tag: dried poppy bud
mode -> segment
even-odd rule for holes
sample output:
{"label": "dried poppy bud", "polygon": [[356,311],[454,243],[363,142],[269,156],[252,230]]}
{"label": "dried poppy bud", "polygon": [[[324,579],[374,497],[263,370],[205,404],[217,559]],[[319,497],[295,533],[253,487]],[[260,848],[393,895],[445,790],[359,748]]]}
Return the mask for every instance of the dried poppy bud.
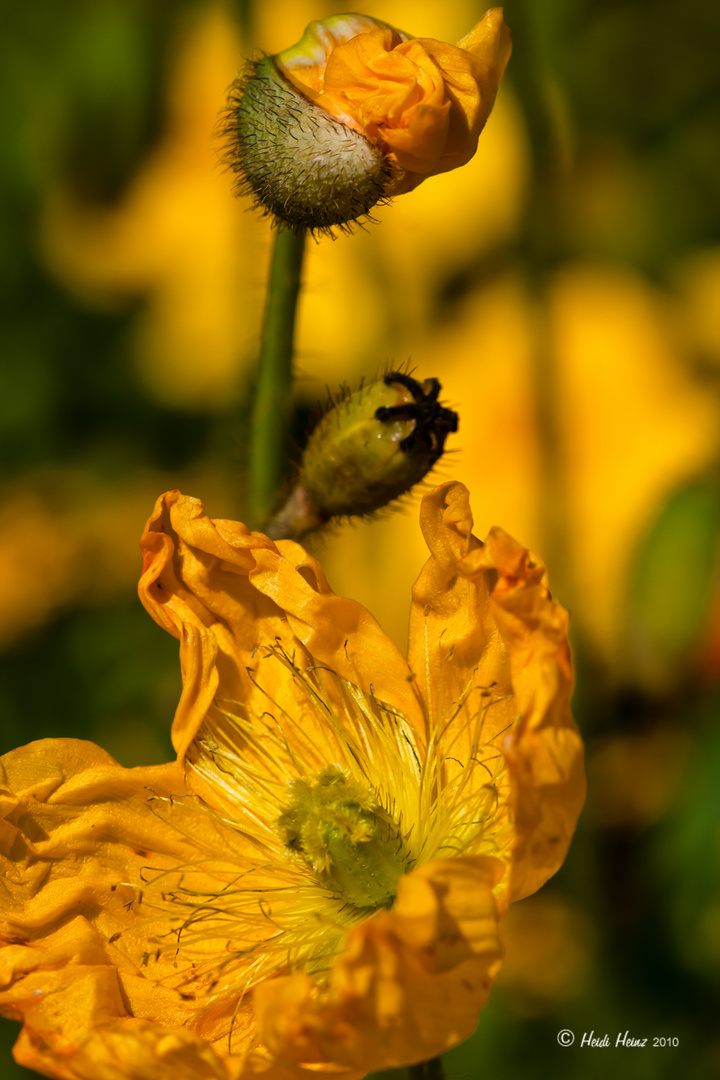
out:
{"label": "dried poppy bud", "polygon": [[286,503],[268,526],[267,533],[274,538],[289,536],[298,538],[320,527],[334,517],[369,514],[385,506],[421,481],[442,455],[447,434],[457,431],[459,415],[439,404],[440,383],[434,378],[419,382],[405,373],[391,372],[383,378],[353,393],[347,393],[331,406],[312,432],[304,451],[296,484]]}
{"label": "dried poppy bud", "polygon": [[363,15],[345,14],[310,24],[297,45],[251,65],[231,89],[226,128],[230,146],[229,160],[240,176],[240,190],[252,194],[264,211],[295,231],[329,230],[365,216],[377,203],[414,188],[427,177],[465,164],[475,153],[478,137],[489,115],[510,54],[510,36],[500,8],[492,8],[464,39],[455,46],[428,38],[413,38],[381,21]]}

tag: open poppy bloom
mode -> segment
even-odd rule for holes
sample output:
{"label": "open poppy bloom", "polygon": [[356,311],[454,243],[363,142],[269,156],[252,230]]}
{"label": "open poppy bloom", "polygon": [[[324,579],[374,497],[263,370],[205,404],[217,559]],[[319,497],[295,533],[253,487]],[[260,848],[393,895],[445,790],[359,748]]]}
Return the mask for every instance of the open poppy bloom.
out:
{"label": "open poppy bloom", "polygon": [[572,678],[565,611],[549,597],[544,569],[536,558],[497,528],[481,543],[472,535],[467,490],[449,482],[424,498],[420,522],[431,553],[413,591],[408,661],[360,604],[333,594],[318,563],[293,541],[274,541],[235,522],[209,520],[198,501],[171,491],[158,500],[143,537],[142,601],[158,623],[179,639],[184,688],[173,726],[176,763],[125,770],[92,743],[66,739],[38,742],[6,755],[0,844],[4,866],[0,1008],[25,1023],[15,1053],[21,1063],[63,1080],[227,1080],[261,1073],[272,1080],[329,1073],[349,1077],[432,1058],[471,1034],[501,962],[499,922],[509,902],[534,892],[563,862],[584,796],[582,745],[568,709]]}
{"label": "open poppy bloom", "polygon": [[501,7],[487,11],[471,32],[455,45],[428,38],[415,38],[367,15],[346,14],[311,23],[297,44],[250,67],[250,73],[236,82],[231,93],[227,130],[231,147],[230,159],[241,175],[241,186],[254,194],[261,206],[294,229],[323,229],[359,218],[378,202],[414,188],[427,177],[464,165],[475,153],[480,133],[489,116],[512,49]]}

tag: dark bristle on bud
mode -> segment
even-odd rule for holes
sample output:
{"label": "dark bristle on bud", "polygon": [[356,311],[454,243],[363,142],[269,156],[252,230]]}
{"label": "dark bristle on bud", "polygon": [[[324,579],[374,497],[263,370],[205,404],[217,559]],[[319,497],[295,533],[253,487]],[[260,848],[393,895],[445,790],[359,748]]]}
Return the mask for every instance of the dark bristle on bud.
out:
{"label": "dark bristle on bud", "polygon": [[444,451],[445,440],[448,434],[457,432],[459,419],[458,414],[440,405],[438,399],[441,386],[436,378],[425,380],[422,384],[405,373],[393,372],[383,378],[387,386],[397,382],[406,387],[412,395],[414,401],[394,406],[381,406],[376,410],[375,417],[381,421],[404,418],[414,420],[414,429],[398,444],[401,450],[410,451],[416,446],[421,443],[429,449],[431,466],[439,459]]}
{"label": "dark bristle on bud", "polygon": [[238,193],[251,195],[260,209],[277,223],[298,233],[332,233],[333,227],[345,228],[367,216],[373,207],[386,201],[395,169],[389,159],[365,136],[338,121],[290,86],[279,72],[271,56],[249,64],[245,74],[232,85],[220,135],[227,140],[226,161],[238,175]]}

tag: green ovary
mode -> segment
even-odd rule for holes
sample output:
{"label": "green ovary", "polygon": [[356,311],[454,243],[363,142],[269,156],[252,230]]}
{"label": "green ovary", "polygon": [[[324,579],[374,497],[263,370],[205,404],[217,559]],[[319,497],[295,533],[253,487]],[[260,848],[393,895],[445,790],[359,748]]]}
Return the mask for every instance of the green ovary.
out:
{"label": "green ovary", "polygon": [[391,907],[399,878],[406,872],[409,856],[405,842],[392,818],[378,806],[373,792],[362,784],[348,778],[339,766],[327,766],[313,781],[299,780],[292,784],[292,801],[279,818],[278,827],[286,845],[301,856],[320,881],[340,897],[358,908]]}

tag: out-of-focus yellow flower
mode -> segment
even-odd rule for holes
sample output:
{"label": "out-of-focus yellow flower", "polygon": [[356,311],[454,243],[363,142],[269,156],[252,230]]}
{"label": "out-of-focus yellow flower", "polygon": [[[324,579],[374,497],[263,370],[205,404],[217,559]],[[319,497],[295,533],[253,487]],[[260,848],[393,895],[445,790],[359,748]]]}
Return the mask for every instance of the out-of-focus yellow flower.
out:
{"label": "out-of-focus yellow flower", "polygon": [[420,521],[431,554],[413,590],[409,655],[407,662],[362,605],[333,594],[319,564],[293,541],[272,541],[232,521],[210,521],[199,502],[171,491],[159,500],[145,530],[141,598],[157,622],[179,639],[184,688],[173,726],[177,763],[128,771],[91,743],[63,739],[32,744],[5,757],[4,813],[0,838],[5,868],[1,1008],[26,1023],[15,1051],[19,1061],[54,1077],[77,1080],[212,1078],[226,1080],[258,1073],[280,1080],[329,1070],[348,1077],[433,1057],[470,1034],[500,965],[498,922],[509,902],[534,892],[562,864],[584,796],[582,746],[568,708],[572,679],[565,611],[550,598],[543,564],[497,527],[482,545],[474,536],[466,488],[450,482],[426,495]]}
{"label": "out-of-focus yellow flower", "polygon": [[0,512],[0,646],[10,644],[74,604],[97,604],[132,588],[136,575],[133,523],[158,488],[158,474],[149,471],[132,473],[110,493],[105,485],[90,481],[76,469],[56,467],[25,474],[23,487],[6,487]]}
{"label": "out-of-focus yellow flower", "polygon": [[228,127],[232,157],[244,183],[265,210],[294,229],[328,229],[358,219],[382,200],[413,189],[426,177],[463,166],[475,153],[480,132],[488,118],[511,51],[510,35],[501,8],[493,8],[457,46],[427,38],[413,38],[381,21],[359,14],[338,15],[309,25],[299,43],[251,67],[250,77],[239,80],[232,93]]}
{"label": "out-of-focus yellow flower", "polygon": [[[415,327],[406,322],[405,350],[419,370],[432,366],[450,403],[461,403],[461,446],[452,459],[452,475],[471,488],[487,517],[504,522],[509,531],[544,553],[558,595],[572,594],[573,624],[614,681],[637,686],[641,678],[635,652],[628,647],[627,596],[638,545],[670,496],[691,477],[710,471],[719,453],[720,403],[695,372],[666,295],[624,268],[577,263],[565,267],[549,281],[547,338],[538,336],[537,307],[517,274],[510,273],[470,291],[446,323],[434,323],[419,310]],[[402,644],[407,630],[392,591],[403,579],[410,587],[412,563],[422,557],[410,517],[398,514],[378,524],[347,527],[327,541],[322,564],[339,592],[364,598],[393,638]],[[564,478],[552,500],[543,499],[545,456],[540,416],[532,393],[544,349],[556,358],[557,391],[552,400],[562,441],[556,450]],[[567,533],[567,555],[543,543],[543,519],[561,513]],[[341,244],[315,246],[332,257]],[[398,203],[398,215],[403,214],[408,203]],[[384,226],[378,240],[387,240]]]}
{"label": "out-of-focus yellow flower", "polygon": [[123,198],[111,207],[84,202],[60,187],[53,190],[46,206],[41,240],[47,264],[60,280],[78,292],[84,300],[104,307],[123,305],[141,296],[146,302],[135,323],[135,349],[140,381],[147,393],[164,404],[206,406],[226,402],[237,390],[238,375],[255,360],[255,335],[259,330],[263,300],[256,268],[266,255],[265,229],[232,198],[232,178],[220,171],[211,135],[232,68],[242,47],[236,28],[223,1],[196,8],[170,48],[164,122],[161,137],[128,186]]}

